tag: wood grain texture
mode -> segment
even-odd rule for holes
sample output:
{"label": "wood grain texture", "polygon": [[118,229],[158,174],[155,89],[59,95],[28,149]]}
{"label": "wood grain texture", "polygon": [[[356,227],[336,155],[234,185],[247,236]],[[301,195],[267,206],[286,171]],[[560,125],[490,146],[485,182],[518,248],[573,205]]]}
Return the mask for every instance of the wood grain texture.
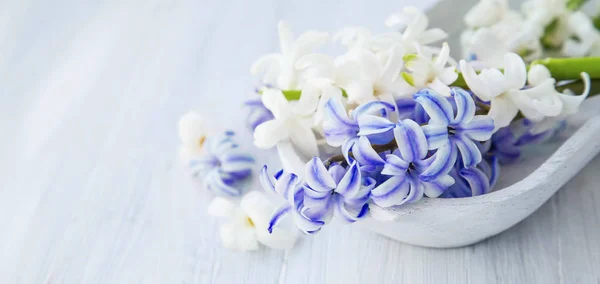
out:
{"label": "wood grain texture", "polygon": [[[382,23],[385,16],[412,1],[338,1],[170,1],[158,0],[136,1],[23,1],[0,1],[0,199],[0,283],[412,283],[597,283],[600,279],[600,194],[597,188],[600,157],[595,160],[536,213],[508,231],[474,246],[447,250],[426,249],[398,243],[355,226],[334,225],[315,237],[305,237],[289,252],[266,250],[245,254],[223,250],[218,240],[217,222],[205,215],[209,196],[189,178],[177,160],[176,119],[191,108],[213,118],[213,127],[237,130],[242,141],[250,141],[251,136],[243,127],[243,112],[239,111],[240,103],[251,91],[254,83],[247,70],[254,59],[277,48],[276,21],[285,17],[295,31],[314,29],[334,31],[345,25],[363,25],[378,31],[385,30]],[[273,151],[255,151],[260,164],[279,165]],[[423,9],[433,1],[415,1]]]}

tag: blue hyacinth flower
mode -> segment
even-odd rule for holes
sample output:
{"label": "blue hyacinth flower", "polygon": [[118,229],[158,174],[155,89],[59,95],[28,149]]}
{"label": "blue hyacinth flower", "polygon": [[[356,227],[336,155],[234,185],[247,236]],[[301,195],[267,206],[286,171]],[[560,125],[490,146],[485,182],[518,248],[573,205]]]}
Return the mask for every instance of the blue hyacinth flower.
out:
{"label": "blue hyacinth flower", "polygon": [[261,174],[261,182],[266,191],[283,196],[287,202],[274,212],[270,225],[269,230],[276,226],[283,216],[291,213],[298,228],[305,233],[313,234],[321,230],[322,226],[329,222],[334,215],[338,216],[343,222],[352,223],[365,216],[368,211],[368,202],[371,191],[375,185],[375,181],[371,178],[362,176],[357,164],[355,163],[346,168],[337,163],[333,164],[327,169],[319,158],[315,158],[306,164],[305,172],[306,180],[304,184],[300,184],[296,175],[280,173],[273,178],[269,176],[265,166]]}
{"label": "blue hyacinth flower", "polygon": [[428,156],[428,152],[429,146],[425,135],[422,129],[416,122],[407,119],[399,122],[393,130],[398,148],[394,153],[386,156],[385,166],[380,174],[390,176],[390,177],[374,188],[371,193],[373,202],[379,206],[384,207],[388,207],[416,201],[420,200],[424,194],[430,197],[437,197],[450,186],[454,183],[453,178],[448,175],[448,172],[437,171],[437,175],[433,176],[428,176],[428,180],[423,178],[423,173],[428,171],[432,166],[432,161],[437,158],[435,153],[433,156]]}
{"label": "blue hyacinth flower", "polygon": [[[348,155],[354,144],[358,141],[360,128],[359,125],[359,119],[364,116],[368,116],[377,115],[383,118],[396,109],[393,105],[382,101],[374,101],[363,104],[354,109],[349,115],[341,102],[332,98],[325,104],[325,118],[323,122],[323,128],[326,141],[330,146],[337,147],[341,146],[344,155],[348,163],[352,163],[352,159]],[[371,134],[368,138],[371,143],[380,144],[385,144],[393,139],[393,134],[389,131]]]}
{"label": "blue hyacinth flower", "polygon": [[228,131],[220,135],[208,137],[205,142],[205,152],[200,156],[189,161],[189,166],[194,176],[202,179],[205,187],[214,194],[222,196],[238,196],[242,193],[238,186],[235,186],[235,183],[244,179],[250,175],[252,167],[254,163],[254,158],[250,155],[241,151],[238,146],[233,140],[234,132]]}
{"label": "blue hyacinth flower", "polygon": [[424,108],[430,118],[428,125],[422,127],[428,142],[430,150],[437,149],[436,158],[429,170],[421,174],[425,180],[433,179],[441,173],[449,171],[455,163],[459,152],[463,165],[468,168],[476,166],[483,159],[475,141],[484,141],[491,138],[494,128],[493,118],[483,115],[475,115],[476,108],[474,101],[469,93],[459,88],[452,88],[451,93],[456,106],[456,111],[453,106],[445,97],[425,88],[414,95],[414,99]]}

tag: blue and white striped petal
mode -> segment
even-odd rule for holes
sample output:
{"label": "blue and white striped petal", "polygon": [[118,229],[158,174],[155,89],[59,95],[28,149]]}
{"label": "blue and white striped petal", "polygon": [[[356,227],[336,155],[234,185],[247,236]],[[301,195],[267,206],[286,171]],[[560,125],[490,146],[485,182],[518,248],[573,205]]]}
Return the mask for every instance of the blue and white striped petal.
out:
{"label": "blue and white striped petal", "polygon": [[395,124],[388,119],[383,117],[376,116],[370,115],[363,115],[358,118],[358,123],[360,131],[358,133],[360,136],[377,134],[384,133],[394,128]]}
{"label": "blue and white striped petal", "polygon": [[403,203],[403,201],[409,193],[410,188],[408,180],[403,176],[393,176],[381,184],[374,188],[371,192],[371,198],[376,205],[386,208]]}
{"label": "blue and white striped petal", "polygon": [[488,177],[480,170],[476,168],[465,168],[460,171],[460,175],[468,182],[472,192],[472,196],[476,196],[484,194],[489,192],[490,186],[490,182]]}
{"label": "blue and white striped petal", "polygon": [[416,93],[413,97],[424,109],[430,118],[430,123],[435,124],[449,125],[454,118],[452,106],[444,96],[438,94],[431,90],[427,89],[423,89]]}
{"label": "blue and white striped petal", "polygon": [[363,180],[362,185],[359,191],[355,195],[351,196],[343,196],[346,206],[355,209],[361,207],[368,202],[371,192],[376,185],[376,180],[370,177],[364,177]]}
{"label": "blue and white striped petal", "polygon": [[481,162],[482,156],[476,144],[470,139],[466,137],[457,137],[452,140],[458,149],[461,155],[462,160],[464,167],[469,168],[474,167]]}
{"label": "blue and white striped petal", "polygon": [[429,182],[433,181],[448,173],[454,165],[458,156],[458,153],[455,145],[449,142],[443,146],[439,148],[433,156],[433,161],[420,175],[420,179],[424,181]]}
{"label": "blue and white striped petal", "polygon": [[405,161],[396,155],[392,154],[388,154],[390,155],[386,155],[386,162],[382,171],[381,174],[387,175],[400,176],[404,176],[409,167],[409,163]]}
{"label": "blue and white striped petal", "polygon": [[406,118],[405,120],[400,121],[394,129],[394,135],[400,152],[403,159],[407,162],[411,162],[425,158],[428,151],[428,144],[424,133],[420,126],[415,122]]}
{"label": "blue and white striped petal", "polygon": [[273,228],[277,226],[283,217],[287,215],[290,211],[292,208],[292,206],[286,203],[284,204],[283,204],[277,208],[275,210],[272,214],[270,219],[268,229],[269,233],[272,233]]}
{"label": "blue and white striped petal", "polygon": [[408,177],[409,184],[410,188],[409,193],[403,201],[399,204],[397,205],[401,205],[405,203],[413,203],[419,201],[423,197],[424,191],[424,186],[423,184],[418,178]]}
{"label": "blue and white striped petal", "polygon": [[289,192],[294,190],[298,185],[299,187],[299,181],[298,176],[292,173],[288,173],[290,174],[283,174],[276,182],[274,188],[275,192],[281,196],[284,197],[288,196]]}
{"label": "blue and white striped petal", "polygon": [[324,224],[326,223],[324,221],[316,220],[312,220],[304,216],[297,211],[295,210],[291,210],[294,221],[294,222],[298,228],[299,229],[303,232],[307,234],[313,234],[319,232]]}
{"label": "blue and white striped petal", "polygon": [[233,197],[234,196],[238,196],[241,194],[241,190],[237,188],[233,187],[229,185],[224,182],[218,169],[215,169],[208,173],[204,180],[204,184],[207,189],[216,195]]}
{"label": "blue and white striped petal", "polygon": [[352,148],[352,152],[354,157],[361,167],[364,166],[381,166],[385,164],[385,161],[381,157],[373,148],[368,138],[364,136],[361,136]]}
{"label": "blue and white striped petal", "polygon": [[355,210],[348,210],[346,206],[342,197],[337,197],[336,201],[335,202],[336,206],[336,210],[343,221],[347,223],[353,223],[355,222],[364,216],[365,216],[368,211],[369,207],[366,203],[362,206],[358,212],[349,212]]}
{"label": "blue and white striped petal", "polygon": [[355,161],[348,169],[346,173],[340,181],[335,191],[337,193],[344,196],[353,196],[357,194],[360,189],[362,185],[362,176],[357,163]]}
{"label": "blue and white striped petal", "polygon": [[340,181],[346,173],[347,172],[345,168],[338,163],[337,162],[331,164],[328,169],[329,174],[331,175],[334,180],[334,181],[337,185]]}
{"label": "blue and white striped petal", "polygon": [[469,122],[474,117],[476,110],[475,102],[471,96],[468,92],[460,88],[451,88],[451,93],[454,98],[455,103],[457,108],[456,115],[451,123],[457,124]]}
{"label": "blue and white striped petal", "polygon": [[330,99],[325,105],[324,109],[325,115],[323,123],[323,128],[325,137],[328,144],[335,147],[339,147],[346,141],[356,136],[358,129],[358,124],[354,121],[350,120],[343,105],[338,100]]}
{"label": "blue and white striped petal", "polygon": [[391,104],[386,102],[380,101],[372,101],[367,103],[366,103],[359,106],[352,111],[350,115],[352,120],[357,121],[358,118],[364,115],[381,115],[383,110],[387,112],[394,111],[395,107]]}
{"label": "blue and white striped petal", "polygon": [[349,154],[352,149],[354,145],[358,140],[358,138],[357,137],[346,140],[342,145],[342,153],[346,160],[348,164],[352,164],[354,161],[354,160]]}
{"label": "blue and white striped petal", "polygon": [[449,175],[445,175],[433,181],[429,182],[424,182],[424,193],[427,197],[434,198],[438,197],[439,196],[446,190],[451,186],[454,184],[455,180]]}
{"label": "blue and white striped petal", "polygon": [[221,170],[225,172],[237,172],[251,169],[255,161],[251,155],[240,153],[232,152],[224,154],[220,157],[219,156],[221,166]]}
{"label": "blue and white striped petal", "polygon": [[447,126],[435,124],[428,124],[430,125],[425,125],[421,127],[425,136],[427,140],[428,145],[428,149],[431,150],[437,149],[444,145],[448,140],[448,130]]}
{"label": "blue and white striped petal", "polygon": [[457,132],[477,141],[485,141],[490,139],[493,133],[494,129],[494,125],[493,118],[486,116],[482,115],[474,116],[472,120],[465,124],[461,124],[456,126]]}
{"label": "blue and white striped petal", "polygon": [[320,159],[314,156],[305,166],[305,175],[306,183],[314,190],[320,192],[332,191],[336,186],[335,182],[329,173]]}
{"label": "blue and white striped petal", "polygon": [[264,165],[260,173],[259,180],[264,190],[270,193],[277,193],[275,190],[275,179],[271,177],[268,173],[267,167],[268,166]]}

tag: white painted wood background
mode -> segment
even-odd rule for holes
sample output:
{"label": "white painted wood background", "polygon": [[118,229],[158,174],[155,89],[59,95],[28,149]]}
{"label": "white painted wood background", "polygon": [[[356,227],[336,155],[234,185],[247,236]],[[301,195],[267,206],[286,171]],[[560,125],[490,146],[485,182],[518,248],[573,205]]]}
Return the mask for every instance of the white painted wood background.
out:
{"label": "white painted wood background", "polygon": [[[0,0],[0,283],[447,283],[600,283],[600,157],[595,160],[536,213],[507,232],[473,246],[447,250],[424,249],[395,242],[355,226],[334,225],[315,237],[305,237],[289,252],[269,250],[245,254],[223,250],[217,234],[217,221],[208,218],[205,210],[210,197],[189,179],[177,160],[176,120],[187,110],[194,109],[213,119],[214,127],[236,129],[242,141],[250,141],[250,135],[244,128],[240,103],[251,91],[255,81],[247,72],[252,61],[260,55],[277,49],[275,25],[279,18],[287,19],[295,31],[314,29],[334,31],[345,25],[363,25],[382,32],[384,16],[412,1],[288,1],[170,1],[162,0],[54,1]],[[260,162],[277,166],[275,152],[255,152]],[[413,1],[416,6],[425,8],[435,0]]]}

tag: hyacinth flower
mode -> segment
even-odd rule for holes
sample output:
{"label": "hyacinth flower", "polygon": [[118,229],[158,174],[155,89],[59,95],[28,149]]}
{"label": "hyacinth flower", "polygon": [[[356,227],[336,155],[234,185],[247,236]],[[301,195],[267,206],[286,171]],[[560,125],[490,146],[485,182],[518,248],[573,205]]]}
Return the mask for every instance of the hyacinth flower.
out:
{"label": "hyacinth flower", "polygon": [[427,180],[423,179],[422,173],[427,171],[432,165],[432,161],[436,159],[436,155],[428,156],[428,152],[429,146],[425,134],[420,126],[416,122],[407,119],[397,123],[394,129],[395,138],[398,148],[393,154],[387,155],[384,167],[381,174],[391,176],[385,181],[373,189],[371,193],[373,202],[379,206],[384,207],[399,205],[409,202],[415,202],[421,199],[424,194],[430,197],[437,197],[454,182],[453,178],[449,176],[447,172],[440,172],[435,176],[428,176]]}
{"label": "hyacinth flower", "polygon": [[441,173],[446,172],[453,166],[460,152],[463,165],[468,168],[476,166],[483,159],[475,141],[484,141],[490,139],[494,129],[494,122],[491,117],[483,115],[475,115],[476,109],[474,101],[469,93],[459,88],[451,88],[451,94],[456,105],[455,112],[451,103],[444,97],[430,90],[424,89],[415,94],[414,98],[425,110],[430,118],[428,125],[424,126],[423,130],[429,144],[429,149],[437,149],[436,158],[429,170],[423,173],[423,178],[427,180],[437,176]]}
{"label": "hyacinth flower", "polygon": [[443,198],[461,198],[482,195],[490,192],[497,182],[500,172],[499,158],[498,155],[491,151],[492,144],[492,140],[488,140],[477,145],[483,157],[482,161],[475,167],[465,168],[460,159],[458,159],[455,165],[449,173],[456,182],[439,196]]}
{"label": "hyacinth flower", "polygon": [[265,190],[283,197],[287,202],[274,212],[269,228],[270,232],[286,214],[291,213],[299,229],[305,233],[312,234],[320,231],[321,227],[330,221],[334,214],[346,223],[352,223],[364,217],[368,211],[368,202],[371,191],[375,185],[375,181],[369,177],[363,177],[356,162],[346,168],[337,163],[332,164],[328,169],[319,158],[315,157],[305,165],[306,180],[304,184],[300,184],[296,175],[279,173],[272,179],[268,174],[265,166],[261,174],[261,182]]}
{"label": "hyacinth flower", "polygon": [[178,126],[181,143],[180,152],[181,157],[187,164],[191,171],[193,176],[203,180],[204,187],[216,195],[227,196],[240,196],[241,190],[233,184],[244,179],[250,175],[254,160],[252,156],[241,151],[238,146],[233,140],[235,133],[232,131],[227,131],[219,135],[209,137],[204,127],[202,118],[198,114],[192,113],[188,113],[181,118]]}
{"label": "hyacinth flower", "polygon": [[[363,104],[356,108],[348,115],[347,111],[340,101],[331,99],[325,104],[325,116],[323,128],[327,144],[334,147],[342,147],[342,152],[349,163],[351,159],[348,155],[354,145],[358,140],[360,129],[358,121],[361,116],[369,116],[375,114],[380,114],[384,116],[395,110],[394,106],[386,102],[378,101],[373,101]],[[391,133],[380,132],[375,135],[370,136],[370,142],[377,144],[385,144],[393,139]]]}
{"label": "hyacinth flower", "polygon": [[248,113],[246,117],[246,121],[249,128],[253,131],[255,130],[257,126],[267,121],[274,119],[273,113],[265,107],[260,97],[255,99],[250,99],[244,102],[244,106],[248,109]]}

